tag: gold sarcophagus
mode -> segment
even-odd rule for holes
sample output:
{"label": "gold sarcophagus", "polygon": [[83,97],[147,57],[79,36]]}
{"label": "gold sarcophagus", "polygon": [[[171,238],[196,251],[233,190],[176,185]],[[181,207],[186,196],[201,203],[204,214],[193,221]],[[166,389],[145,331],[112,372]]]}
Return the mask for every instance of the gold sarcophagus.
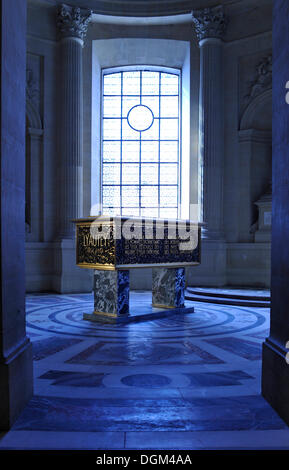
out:
{"label": "gold sarcophagus", "polygon": [[170,268],[196,265],[200,264],[200,224],[187,220],[162,219],[127,217],[93,216],[75,220],[76,226],[76,264],[80,267],[101,270],[124,270],[143,267],[166,267]]}

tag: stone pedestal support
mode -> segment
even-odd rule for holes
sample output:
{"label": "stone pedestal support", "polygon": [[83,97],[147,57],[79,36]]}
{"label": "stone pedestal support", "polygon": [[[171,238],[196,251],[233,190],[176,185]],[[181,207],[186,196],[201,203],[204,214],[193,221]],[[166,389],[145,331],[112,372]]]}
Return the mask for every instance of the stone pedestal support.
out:
{"label": "stone pedestal support", "polygon": [[180,307],[184,307],[185,281],[185,268],[153,268],[152,273],[152,303],[153,307],[163,307],[167,308]]}
{"label": "stone pedestal support", "polygon": [[94,273],[93,285],[94,301],[94,309],[93,313],[84,313],[82,317],[86,320],[95,321],[105,321],[122,319],[129,315],[129,270],[95,270]]}
{"label": "stone pedestal support", "polygon": [[101,271],[95,270],[94,275],[94,312],[99,313],[117,316],[122,315],[127,315],[129,312],[129,270]]}
{"label": "stone pedestal support", "polygon": [[203,218],[206,228],[205,233],[207,238],[214,240],[223,239],[223,189],[224,157],[223,82],[223,55],[222,38],[225,32],[227,21],[221,6],[201,10],[193,11],[193,22],[194,22],[200,49],[200,96],[199,107],[200,111],[199,118],[199,151],[202,170],[202,182],[203,186],[202,209]]}
{"label": "stone pedestal support", "polygon": [[84,313],[82,317],[86,320],[115,323],[150,320],[163,317],[171,313],[192,313],[195,309],[191,307],[186,308],[184,304],[185,294],[185,268],[153,268],[152,297],[152,302],[147,303],[142,292],[138,294],[140,300],[133,299],[131,307],[129,304],[129,282],[130,270],[94,270],[94,311],[91,313]]}
{"label": "stone pedestal support", "polygon": [[[82,66],[83,42],[91,16],[91,12],[87,10],[82,10],[78,8],[65,5],[61,5],[58,10],[57,23],[60,41],[59,45],[60,51],[60,82],[61,90],[59,130],[60,183],[59,188],[59,229],[58,238],[66,244],[68,240],[74,240],[74,225],[71,220],[82,217],[83,195],[83,87]],[[63,257],[59,250],[62,246],[61,241],[56,248],[56,265],[62,267],[62,273],[56,286],[57,292],[74,292],[81,289],[74,282],[75,277],[70,268],[71,262],[68,258],[68,250]],[[87,276],[87,286],[81,290],[88,291],[92,289]],[[62,290],[65,285],[67,290]],[[68,264],[64,265],[67,259]],[[72,255],[74,260],[76,256]]]}
{"label": "stone pedestal support", "polygon": [[8,430],[21,412],[32,395],[33,391],[32,348],[25,329],[25,101],[26,55],[26,0],[1,0],[0,6],[1,24],[1,49],[0,54],[1,64],[0,103],[1,111],[0,134],[0,188],[0,213],[1,217],[0,242],[1,284],[0,293],[1,304],[0,313],[0,430]]}

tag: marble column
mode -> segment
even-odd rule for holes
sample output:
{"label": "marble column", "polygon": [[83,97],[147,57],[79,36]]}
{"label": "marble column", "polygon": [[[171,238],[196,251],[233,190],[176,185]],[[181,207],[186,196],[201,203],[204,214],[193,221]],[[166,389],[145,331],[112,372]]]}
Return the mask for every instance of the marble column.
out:
{"label": "marble column", "polygon": [[0,301],[1,301],[0,320],[0,430],[8,430],[21,412],[31,397],[33,392],[32,346],[26,334],[25,319],[25,101],[26,65],[26,0],[2,0],[0,4],[1,28],[1,43],[0,58],[1,62],[0,103],[1,112],[0,131],[0,139],[1,143],[0,152],[0,213],[1,217],[0,234],[0,254],[1,276]]}
{"label": "marble column", "polygon": [[289,79],[288,65],[289,61],[289,3],[282,0],[275,0],[273,14],[273,83],[272,89],[273,97],[272,134],[272,228],[271,269],[271,301],[270,334],[263,344],[262,383],[262,394],[277,411],[282,418],[289,424],[289,328],[289,246],[288,242],[289,234],[289,219],[288,215],[289,201],[288,181],[289,177],[289,106],[286,100],[286,84]]}
{"label": "marble column", "polygon": [[58,239],[55,245],[55,273],[53,283],[54,290],[62,293],[91,291],[91,280],[90,273],[75,266],[75,236],[74,225],[71,221],[82,216],[83,194],[83,93],[82,60],[84,40],[91,17],[91,11],[64,5],[59,6],[57,17],[57,25],[59,33],[60,63],[60,72],[59,77],[60,81],[59,124],[59,193],[58,224],[59,228]]}
{"label": "marble column", "polygon": [[153,307],[162,307],[169,308],[180,307],[178,308],[184,307],[185,283],[185,268],[152,268],[152,303]]}
{"label": "marble column", "polygon": [[227,19],[221,5],[216,7],[193,11],[192,16],[200,51],[200,80],[199,103],[199,146],[200,172],[199,181],[202,187],[202,195],[201,210],[203,226],[202,231],[202,261],[201,265],[189,271],[187,277],[189,285],[222,286],[227,284],[226,251],[226,245],[224,237],[223,220],[223,190],[224,168],[224,128],[223,115],[224,111],[223,98],[223,44],[222,39],[226,31]]}
{"label": "marble column", "polygon": [[82,180],[83,158],[83,91],[82,68],[82,59],[84,39],[91,16],[91,11],[83,10],[65,5],[61,5],[58,10],[57,23],[60,39],[61,85],[60,140],[59,148],[61,161],[60,196],[60,220],[59,218],[60,229],[59,238],[66,239],[73,238],[74,234],[74,224],[70,221],[75,218],[79,218],[82,214],[82,207],[83,189]]}
{"label": "marble column", "polygon": [[205,226],[206,238],[217,240],[223,238],[223,184],[224,162],[224,130],[223,115],[224,111],[223,100],[223,50],[222,39],[226,29],[227,19],[221,6],[193,11],[193,20],[200,49],[200,98],[199,107],[200,111],[199,120],[199,149],[202,169],[203,195],[203,205],[202,209]]}

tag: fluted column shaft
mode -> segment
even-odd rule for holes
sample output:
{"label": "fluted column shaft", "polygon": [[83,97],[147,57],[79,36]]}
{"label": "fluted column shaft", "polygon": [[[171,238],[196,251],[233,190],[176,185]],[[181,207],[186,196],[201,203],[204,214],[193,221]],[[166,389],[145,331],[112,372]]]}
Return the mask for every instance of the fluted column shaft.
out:
{"label": "fluted column shaft", "polygon": [[82,79],[82,45],[80,39],[72,37],[62,39],[61,46],[62,74],[61,72],[62,86],[61,119],[61,133],[60,150],[61,164],[60,209],[60,222],[61,226],[60,235],[63,238],[71,238],[73,235],[73,225],[70,220],[82,216],[82,196],[83,192],[82,181],[83,153],[83,102]]}
{"label": "fluted column shaft", "polygon": [[206,228],[206,237],[213,240],[223,239],[223,188],[224,154],[223,85],[223,55],[222,40],[227,24],[227,19],[221,6],[192,12],[200,49],[200,73],[199,132],[199,148],[202,172],[203,195],[202,202],[202,210],[203,218]]}
{"label": "fluted column shaft", "polygon": [[223,91],[222,68],[222,43],[220,39],[208,38],[200,41],[200,109],[199,121],[200,127],[200,147],[203,176],[203,217],[206,224],[207,238],[216,239],[222,238],[223,226],[223,182],[224,160],[224,135],[223,112]]}
{"label": "fluted column shaft", "polygon": [[83,89],[82,66],[83,42],[91,16],[91,12],[79,8],[61,5],[58,12],[57,23],[60,35],[61,84],[60,121],[60,182],[59,221],[60,225],[59,237],[66,239],[74,238],[74,225],[71,221],[82,216],[83,189],[83,179],[82,175],[83,161]]}

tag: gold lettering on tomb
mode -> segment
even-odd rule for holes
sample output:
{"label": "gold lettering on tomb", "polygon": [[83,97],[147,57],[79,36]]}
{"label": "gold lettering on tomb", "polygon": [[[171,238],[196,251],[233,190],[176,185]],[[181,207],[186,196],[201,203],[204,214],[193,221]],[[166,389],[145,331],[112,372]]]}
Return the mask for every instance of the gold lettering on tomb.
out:
{"label": "gold lettering on tomb", "polygon": [[90,247],[90,246],[95,247],[102,248],[100,247],[105,247],[109,246],[109,240],[105,238],[101,237],[97,238],[92,237],[90,233],[88,234],[84,234],[82,235],[83,239],[82,243],[83,247]]}

